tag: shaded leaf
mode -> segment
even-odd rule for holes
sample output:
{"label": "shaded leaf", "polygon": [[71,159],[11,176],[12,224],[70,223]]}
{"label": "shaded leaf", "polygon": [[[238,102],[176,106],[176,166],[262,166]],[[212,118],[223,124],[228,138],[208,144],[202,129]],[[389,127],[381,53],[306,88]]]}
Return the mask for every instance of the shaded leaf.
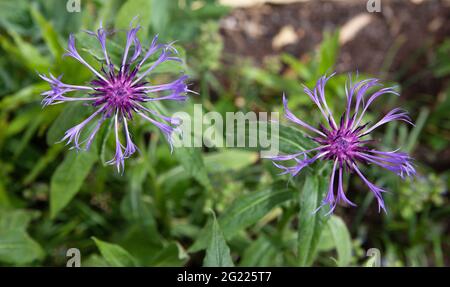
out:
{"label": "shaded leaf", "polygon": [[46,140],[48,145],[52,145],[58,142],[63,138],[66,131],[76,125],[80,123],[84,118],[87,113],[87,108],[81,104],[75,104],[66,105],[50,127],[48,131]]}
{"label": "shaded leaf", "polygon": [[[191,175],[194,178],[207,189],[211,190],[212,188],[205,165],[203,159],[202,153],[200,148],[188,147],[179,147],[174,149],[174,153],[176,157],[187,173]],[[178,137],[174,137],[174,141],[180,140]]]}
{"label": "shaded leaf", "polygon": [[178,242],[172,242],[166,246],[157,253],[151,260],[151,266],[154,267],[183,266],[186,262],[190,258],[184,249]]}
{"label": "shaded leaf", "polygon": [[56,216],[58,212],[64,208],[71,200],[80,189],[85,179],[89,173],[93,165],[97,160],[97,154],[93,144],[90,152],[86,151],[77,152],[73,151],[68,154],[63,161],[57,168],[52,176],[50,184],[50,212],[52,219]]}
{"label": "shaded leaf", "polygon": [[265,267],[276,266],[277,259],[282,256],[281,250],[269,239],[263,235],[261,236],[248,247],[244,252],[239,263],[239,266],[246,267]]}
{"label": "shaded leaf", "polygon": [[207,250],[206,248],[206,255],[204,259],[203,266],[208,267],[233,267],[234,265],[230,254],[230,250],[226,243],[225,239],[214,214],[210,240]]}
{"label": "shaded leaf", "polygon": [[43,258],[45,254],[40,245],[27,234],[26,229],[32,218],[32,213],[22,210],[13,210],[0,208],[0,262],[18,265],[26,264]]}

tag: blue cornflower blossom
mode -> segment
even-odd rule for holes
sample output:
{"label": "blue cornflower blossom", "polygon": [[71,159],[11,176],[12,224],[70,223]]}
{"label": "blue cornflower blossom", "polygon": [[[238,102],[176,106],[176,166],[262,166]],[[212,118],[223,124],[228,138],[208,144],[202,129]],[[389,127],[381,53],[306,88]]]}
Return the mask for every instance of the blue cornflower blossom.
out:
{"label": "blue cornflower blossom", "polygon": [[[346,108],[338,124],[335,120],[325,98],[325,86],[327,82],[334,74],[328,77],[324,76],[319,79],[313,91],[304,86],[304,91],[316,105],[327,122],[328,128],[320,123],[317,129],[296,117],[288,108],[287,98],[283,96],[285,115],[287,119],[314,134],[314,136],[308,135],[319,145],[314,148],[289,155],[281,155],[269,157],[274,161],[274,165],[283,170],[282,174],[288,174],[295,176],[304,168],[319,160],[332,161],[332,167],[328,191],[319,208],[327,204],[331,207],[329,213],[333,212],[338,202],[354,206],[356,205],[345,196],[343,185],[343,177],[344,171],[357,174],[373,193],[378,202],[379,210],[386,210],[382,195],[385,191],[368,180],[360,170],[359,164],[374,164],[395,173],[402,178],[415,175],[415,170],[412,164],[412,160],[407,153],[397,151],[380,151],[369,146],[374,142],[365,138],[377,128],[391,121],[402,121],[414,125],[405,111],[398,108],[394,108],[378,121],[372,125],[363,122],[366,111],[374,100],[385,94],[399,95],[392,87],[382,88],[367,96],[368,91],[373,88],[382,86],[379,80],[373,78],[357,82],[353,85],[350,80],[346,88]],[[283,166],[278,162],[295,160],[295,166]]]}
{"label": "blue cornflower blossom", "polygon": [[[86,31],[89,35],[96,37],[101,47],[106,64],[99,72],[93,67],[80,55],[75,46],[75,36],[69,35],[68,48],[65,55],[74,58],[90,70],[95,77],[88,85],[76,85],[66,84],[61,81],[62,76],[56,77],[52,75],[39,75],[42,79],[50,84],[51,89],[43,93],[44,98],[42,102],[43,106],[53,105],[66,102],[79,101],[88,103],[96,109],[89,117],[77,125],[66,131],[62,140],[73,145],[78,151],[83,145],[86,150],[90,147],[96,135],[104,122],[112,117],[114,122],[115,148],[115,155],[108,163],[116,166],[119,172],[124,169],[124,159],[131,157],[138,149],[133,142],[127,123],[136,115],[158,127],[167,139],[172,149],[171,134],[180,123],[179,119],[165,116],[143,105],[147,102],[160,101],[166,100],[171,101],[183,101],[187,99],[186,94],[190,91],[186,85],[187,75],[182,75],[172,82],[158,85],[150,85],[145,79],[157,66],[167,61],[176,61],[181,62],[177,51],[172,44],[158,44],[158,36],[154,37],[148,49],[143,48],[137,34],[140,29],[139,25],[135,26],[131,25],[127,33],[126,42],[121,62],[117,67],[113,64],[106,48],[107,31],[101,26],[96,32]],[[83,131],[93,120],[97,120],[93,129],[85,138],[80,139]],[[151,56],[157,56],[156,60],[148,67],[144,69],[144,65]],[[82,92],[86,95],[82,97],[74,97],[67,95],[71,92]],[[123,131],[123,144],[120,140]],[[133,54],[130,53],[133,46]]]}

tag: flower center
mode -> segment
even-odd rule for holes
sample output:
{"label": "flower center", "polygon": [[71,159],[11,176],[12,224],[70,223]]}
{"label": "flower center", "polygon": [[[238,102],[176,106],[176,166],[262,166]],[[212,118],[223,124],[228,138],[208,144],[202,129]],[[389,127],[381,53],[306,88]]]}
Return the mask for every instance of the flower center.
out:
{"label": "flower center", "polygon": [[343,133],[339,130],[335,135],[331,135],[329,139],[329,147],[330,155],[341,160],[346,160],[351,157],[357,151],[359,144],[358,138],[350,132],[346,133]]}
{"label": "flower center", "polygon": [[135,74],[130,74],[126,71],[123,73],[113,74],[109,74],[108,81],[100,81],[96,83],[98,86],[96,90],[98,92],[94,95],[100,96],[99,100],[93,103],[95,107],[106,103],[106,109],[111,113],[117,111],[131,119],[131,113],[137,102],[142,101],[143,92],[137,90],[135,86],[131,84]]}
{"label": "flower center", "polygon": [[339,137],[335,139],[334,144],[338,150],[342,151],[343,152],[347,150],[350,145],[351,144],[350,139],[339,136]]}
{"label": "flower center", "polygon": [[108,94],[107,95],[107,99],[108,103],[117,107],[122,107],[125,105],[129,104],[130,98],[132,96],[132,92],[130,88],[125,87],[122,85],[115,85],[116,87],[111,88]]}

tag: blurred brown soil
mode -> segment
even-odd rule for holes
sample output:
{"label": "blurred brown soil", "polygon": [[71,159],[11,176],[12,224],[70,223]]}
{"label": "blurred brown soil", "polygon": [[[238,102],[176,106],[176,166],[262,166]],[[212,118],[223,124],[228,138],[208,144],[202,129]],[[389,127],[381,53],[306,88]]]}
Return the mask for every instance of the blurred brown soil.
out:
{"label": "blurred brown soil", "polygon": [[[433,0],[425,1],[418,1],[398,0],[394,1],[382,0],[382,11],[378,13],[369,13],[366,9],[366,1],[325,1],[315,0],[306,2],[278,5],[268,4],[245,8],[238,8],[222,21],[222,33],[225,39],[225,49],[228,53],[252,57],[256,63],[261,63],[264,57],[282,52],[287,52],[300,58],[305,54],[313,50],[322,40],[323,31],[333,31],[339,28],[358,15],[365,14],[371,16],[371,22],[365,26],[349,41],[342,46],[337,68],[338,72],[358,70],[376,75],[380,71],[387,55],[393,47],[400,46],[390,70],[394,71],[400,66],[404,66],[416,53],[442,41],[444,37],[450,36],[450,3],[446,1]],[[280,50],[275,50],[272,46],[272,41],[285,26],[291,26],[294,30],[297,37],[297,42],[285,46]],[[416,68],[423,69],[419,61],[414,61]]]}

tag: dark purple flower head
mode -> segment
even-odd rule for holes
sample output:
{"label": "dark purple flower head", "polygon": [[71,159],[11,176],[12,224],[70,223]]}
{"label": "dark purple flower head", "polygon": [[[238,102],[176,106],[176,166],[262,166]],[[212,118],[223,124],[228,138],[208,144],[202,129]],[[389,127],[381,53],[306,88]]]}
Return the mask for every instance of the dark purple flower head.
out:
{"label": "dark purple flower head", "polygon": [[[303,168],[318,160],[329,160],[333,164],[328,192],[321,207],[325,204],[330,205],[330,214],[339,202],[355,206],[345,195],[343,187],[343,172],[346,171],[357,174],[373,193],[378,202],[379,210],[386,210],[382,196],[383,190],[372,183],[363,175],[358,166],[359,163],[366,164],[374,164],[391,171],[402,177],[415,175],[415,170],[411,163],[411,159],[408,154],[396,151],[385,152],[374,149],[369,146],[373,141],[365,139],[372,131],[388,122],[398,120],[413,124],[405,111],[396,108],[387,113],[382,119],[372,125],[363,122],[363,118],[370,104],[381,95],[390,94],[399,95],[393,88],[381,88],[372,94],[366,95],[369,89],[381,86],[378,79],[367,79],[354,84],[350,83],[346,89],[347,102],[345,111],[341,117],[339,123],[336,122],[327,104],[325,97],[325,84],[334,74],[329,77],[321,77],[312,92],[309,88],[304,87],[305,92],[317,106],[327,122],[327,127],[321,124],[316,128],[297,118],[287,107],[287,100],[283,95],[283,101],[286,118],[313,133],[315,136],[310,136],[319,146],[315,148],[290,155],[283,155],[271,157],[277,167],[284,170],[283,174],[289,173],[293,176],[297,175]],[[276,162],[293,160],[297,163],[293,166],[283,166]]]}
{"label": "dark purple flower head", "polygon": [[[139,26],[134,27],[130,25],[127,35],[126,43],[120,65],[116,67],[109,56],[106,47],[106,30],[101,27],[96,32],[86,31],[89,35],[96,37],[100,44],[106,64],[100,71],[96,70],[81,57],[76,48],[74,35],[70,35],[66,55],[75,59],[88,68],[94,74],[95,78],[89,85],[72,85],[63,83],[60,77],[40,75],[40,77],[51,85],[51,90],[44,92],[43,106],[53,105],[65,102],[76,101],[87,102],[97,110],[85,120],[67,131],[63,139],[68,144],[72,143],[76,149],[81,149],[82,144],[87,150],[91,145],[95,136],[104,122],[108,119],[113,118],[114,126],[116,146],[114,158],[107,163],[116,165],[118,171],[123,170],[124,166],[124,160],[134,154],[137,148],[133,142],[128,127],[128,122],[136,115],[158,127],[168,140],[172,149],[171,134],[180,123],[178,119],[164,116],[145,106],[146,102],[167,100],[176,101],[183,101],[187,99],[186,93],[191,92],[186,85],[187,76],[182,76],[172,82],[158,85],[150,85],[145,79],[157,66],[166,61],[182,61],[178,58],[176,49],[170,44],[165,45],[156,43],[159,37],[155,36],[148,49],[144,50],[137,36]],[[91,132],[81,139],[81,134],[93,120],[97,120]],[[84,92],[86,96],[80,97],[72,97],[67,94],[75,91]],[[157,56],[155,61],[150,65],[144,68],[144,64],[152,56]]]}

